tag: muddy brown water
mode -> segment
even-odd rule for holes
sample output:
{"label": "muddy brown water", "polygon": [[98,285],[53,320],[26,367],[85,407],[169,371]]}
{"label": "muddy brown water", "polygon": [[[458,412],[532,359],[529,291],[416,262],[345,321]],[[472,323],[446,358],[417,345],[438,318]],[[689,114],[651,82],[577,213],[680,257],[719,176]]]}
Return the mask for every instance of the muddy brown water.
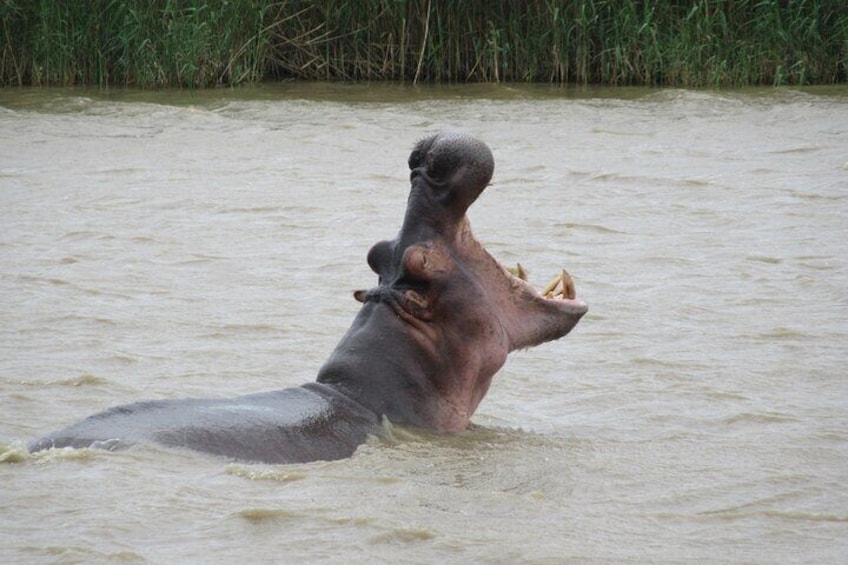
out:
{"label": "muddy brown water", "polygon": [[[546,88],[491,86],[420,89],[396,86],[285,84],[196,94],[27,90],[0,90],[0,443],[0,556],[5,563],[296,563],[315,562],[622,563],[840,563],[848,553],[848,297],[848,89],[721,92],[662,90],[568,91]],[[395,438],[366,444],[349,460],[285,466],[248,465],[148,445],[116,453],[87,450],[24,455],[25,441],[110,406],[143,399],[235,395],[295,385],[311,380],[358,310],[350,291],[375,283],[364,259],[370,244],[395,236],[406,203],[408,151],[417,138],[444,127],[464,129],[489,143],[497,160],[493,184],[469,212],[476,235],[503,263],[521,262],[540,286],[566,266],[591,311],[565,340],[515,354],[500,372],[467,433],[442,438],[396,430]]]}

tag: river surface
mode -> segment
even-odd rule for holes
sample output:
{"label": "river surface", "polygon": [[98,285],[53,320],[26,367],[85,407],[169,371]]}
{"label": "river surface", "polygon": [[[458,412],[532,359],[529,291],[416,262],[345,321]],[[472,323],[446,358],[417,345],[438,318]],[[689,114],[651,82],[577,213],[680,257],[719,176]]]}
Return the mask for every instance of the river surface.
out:
{"label": "river surface", "polygon": [[[485,86],[436,88],[298,83],[195,93],[0,89],[0,459],[0,562],[15,563],[846,563],[848,537],[848,89],[719,91],[652,90],[573,91],[540,87]],[[497,161],[492,185],[469,211],[476,235],[503,264],[522,263],[539,286],[566,266],[591,311],[566,339],[511,355],[465,433],[438,437],[398,429],[394,438],[371,441],[348,460],[281,466],[247,464],[148,445],[118,452],[58,450],[27,456],[25,442],[107,407],[144,399],[233,396],[310,382],[359,309],[350,292],[376,283],[364,259],[371,244],[395,236],[405,208],[408,152],[419,137],[446,127],[465,130],[489,143]]]}

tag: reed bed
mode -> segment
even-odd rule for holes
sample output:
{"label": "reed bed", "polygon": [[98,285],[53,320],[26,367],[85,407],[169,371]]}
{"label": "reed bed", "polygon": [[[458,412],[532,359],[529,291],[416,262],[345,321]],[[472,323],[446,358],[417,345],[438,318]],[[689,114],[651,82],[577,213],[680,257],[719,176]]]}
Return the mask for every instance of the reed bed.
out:
{"label": "reed bed", "polygon": [[848,81],[848,4],[843,0],[708,0],[653,2],[632,0],[502,0],[326,0],[322,2],[301,0],[0,0],[0,85],[100,85],[205,87],[290,78],[318,80],[388,80],[417,82],[520,81],[616,85],[721,86],[837,83]]}

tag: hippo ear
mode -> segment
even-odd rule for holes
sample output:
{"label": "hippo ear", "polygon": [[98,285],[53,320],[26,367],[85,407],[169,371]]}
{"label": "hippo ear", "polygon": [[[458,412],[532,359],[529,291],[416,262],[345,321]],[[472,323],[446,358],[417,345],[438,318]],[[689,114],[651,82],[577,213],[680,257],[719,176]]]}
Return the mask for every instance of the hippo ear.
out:
{"label": "hippo ear", "polygon": [[367,258],[368,263],[373,272],[378,275],[383,276],[391,265],[395,244],[390,241],[380,241],[372,246],[368,253]]}
{"label": "hippo ear", "polygon": [[450,263],[449,256],[442,247],[430,241],[409,246],[405,251],[403,257],[403,270],[414,279],[430,281],[443,277],[448,272]]}

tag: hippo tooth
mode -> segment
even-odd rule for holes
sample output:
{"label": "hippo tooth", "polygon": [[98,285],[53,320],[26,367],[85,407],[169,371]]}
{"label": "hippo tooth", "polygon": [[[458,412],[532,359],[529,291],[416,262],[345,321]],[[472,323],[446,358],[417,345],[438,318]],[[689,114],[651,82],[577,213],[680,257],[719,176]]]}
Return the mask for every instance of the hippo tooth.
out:
{"label": "hippo tooth", "polygon": [[526,272],[520,263],[517,263],[516,269],[517,273],[517,275],[521,280],[525,281],[529,280]]}
{"label": "hippo tooth", "polygon": [[561,274],[554,277],[551,281],[541,292],[542,296],[549,298],[553,297],[553,292],[558,285],[562,280],[562,276]]}
{"label": "hippo tooth", "polygon": [[526,282],[528,279],[527,273],[521,264],[517,262],[516,267],[508,267],[507,271],[514,276]]}
{"label": "hippo tooth", "polygon": [[573,300],[576,296],[576,291],[574,281],[570,274],[563,268],[561,274],[562,288],[561,295],[566,298]]}

